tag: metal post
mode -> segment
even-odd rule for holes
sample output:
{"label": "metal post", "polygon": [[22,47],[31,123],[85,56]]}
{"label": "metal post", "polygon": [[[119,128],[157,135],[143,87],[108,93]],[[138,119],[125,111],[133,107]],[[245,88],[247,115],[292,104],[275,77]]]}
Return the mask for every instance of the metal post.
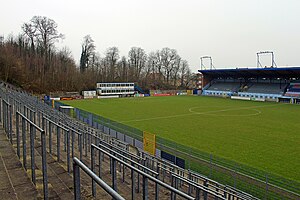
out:
{"label": "metal post", "polygon": [[[155,184],[155,200],[158,200],[159,198],[159,186],[157,182]],[[158,174],[156,178],[159,179],[159,170],[160,172],[159,167],[157,162],[157,170],[156,171]]]}
{"label": "metal post", "polygon": [[91,141],[91,133],[88,133],[88,141],[87,145],[88,143],[88,148],[87,148],[90,153]]}
{"label": "metal post", "polygon": [[[196,189],[196,200],[200,200],[200,190],[198,186]],[[217,196],[216,198],[218,199]]]}
{"label": "metal post", "polygon": [[[91,171],[94,172],[95,172],[95,150],[92,146],[91,151]],[[92,179],[92,196],[95,197],[96,197],[96,187],[94,179]]]}
{"label": "metal post", "polygon": [[143,177],[143,200],[148,200],[149,199],[148,192],[148,178],[144,176]]}
{"label": "metal post", "polygon": [[65,132],[66,136],[67,142],[66,140],[67,144],[67,165],[68,173],[70,173],[70,131],[69,130]]}
{"label": "metal post", "polygon": [[[123,163],[122,168],[122,181],[124,184],[125,180],[125,165]],[[124,162],[124,157],[123,160]]]}
{"label": "metal post", "polygon": [[30,142],[31,158],[31,169],[32,177],[32,181],[34,184],[35,186],[36,184],[35,168],[35,160],[34,145],[34,137],[33,128],[34,128],[32,124],[30,124]]}
{"label": "metal post", "polygon": [[113,157],[111,160],[112,164],[112,187],[116,192],[117,190],[117,180],[116,165],[116,161]]}
{"label": "metal post", "polygon": [[39,111],[38,114],[38,125],[41,126],[41,116],[39,115],[41,115]]}
{"label": "metal post", "polygon": [[71,130],[71,138],[72,136],[71,141],[72,149],[71,156],[74,157],[74,147],[75,135],[75,131]]}
{"label": "metal post", "polygon": [[60,159],[60,129],[58,125],[57,127],[57,160],[59,163]]}
{"label": "metal post", "polygon": [[69,131],[65,130],[63,131],[64,139],[64,152],[68,151],[67,150],[67,135],[68,133],[67,132]]}
{"label": "metal post", "polygon": [[73,161],[73,172],[74,186],[74,190],[75,200],[80,200],[81,198],[80,183],[80,170],[78,165]]}
{"label": "metal post", "polygon": [[82,142],[83,135],[82,134],[78,135],[80,136],[79,139],[79,144],[80,158],[81,162],[82,160],[82,152],[83,150],[82,147],[83,149],[82,145],[83,147]]}
{"label": "metal post", "polygon": [[42,164],[43,180],[43,185],[44,195],[44,199],[48,199],[48,182],[47,171],[47,167],[46,150],[46,141],[45,132],[44,129],[41,133],[42,152]]}
{"label": "metal post", "polygon": [[[192,189],[190,185],[189,184],[188,191],[188,195],[191,195],[191,189]],[[189,169],[188,171],[188,178],[190,181],[191,177],[191,173]]]}
{"label": "metal post", "polygon": [[[132,200],[135,200],[135,176],[134,171],[135,170],[131,169],[131,183],[132,187],[131,194]],[[131,164],[134,168],[134,164],[132,163]]]}
{"label": "metal post", "polygon": [[[204,194],[203,195],[205,200],[207,200],[207,196],[208,196],[206,191],[203,191]],[[203,186],[204,184],[205,188],[208,188],[208,182],[209,181],[205,180]]]}
{"label": "metal post", "polygon": [[[52,154],[52,124],[49,120],[49,134],[48,132],[49,136],[49,153]],[[44,118],[43,119],[44,121]]]}
{"label": "metal post", "polygon": [[[138,172],[137,177],[137,193],[141,192],[140,191],[140,175]],[[140,169],[138,165],[137,167],[139,169]]]}
{"label": "metal post", "polygon": [[84,135],[84,144],[85,152],[85,156],[87,156],[87,132],[85,132]]}
{"label": "metal post", "polygon": [[26,129],[25,118],[22,118],[22,139],[23,155],[23,166],[27,172],[26,159],[26,153],[27,155],[26,150]]}
{"label": "metal post", "polygon": [[3,125],[5,132],[6,136],[7,134],[7,123],[6,125],[7,121],[7,104],[3,101],[5,100],[2,101],[5,103],[3,109]]}
{"label": "metal post", "polygon": [[12,115],[13,111],[11,103],[9,106],[9,131],[10,143],[13,144],[12,135],[13,132],[12,127]]}
{"label": "metal post", "polygon": [[[174,181],[175,177],[171,174],[173,173],[170,174],[171,182],[171,186],[174,187]],[[175,200],[176,198],[176,197],[173,191],[171,191],[171,200]],[[190,185],[189,186],[190,188]]]}
{"label": "metal post", "polygon": [[102,160],[103,155],[102,152],[99,152],[99,162],[98,160],[99,164],[99,175],[100,179],[102,176],[102,168],[101,170],[102,164],[102,162],[103,158]]}
{"label": "metal post", "polygon": [[17,155],[20,160],[20,147],[19,132],[19,115],[20,114],[16,113],[16,134],[17,148]]}
{"label": "metal post", "polygon": [[5,113],[4,115],[5,111],[4,99],[1,100],[2,108],[2,112],[1,113],[2,117],[3,121],[2,119],[2,124],[5,131],[4,121],[5,121],[4,117],[5,119]]}
{"label": "metal post", "polygon": [[[216,189],[215,189],[217,194],[219,194],[219,185],[220,184],[216,183]],[[218,200],[218,197],[215,197],[215,200]]]}

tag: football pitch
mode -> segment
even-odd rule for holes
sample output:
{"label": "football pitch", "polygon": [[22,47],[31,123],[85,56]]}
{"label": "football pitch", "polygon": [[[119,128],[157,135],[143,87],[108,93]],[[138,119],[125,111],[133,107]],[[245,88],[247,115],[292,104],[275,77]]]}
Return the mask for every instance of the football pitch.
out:
{"label": "football pitch", "polygon": [[82,100],[62,101],[64,103],[138,129],[154,133],[158,136],[195,149],[205,152],[261,170],[299,182],[300,180],[300,121],[300,105],[285,104],[270,102],[259,102],[235,100],[220,98],[197,96],[170,96],[168,97],[128,98],[112,99],[100,99]]}

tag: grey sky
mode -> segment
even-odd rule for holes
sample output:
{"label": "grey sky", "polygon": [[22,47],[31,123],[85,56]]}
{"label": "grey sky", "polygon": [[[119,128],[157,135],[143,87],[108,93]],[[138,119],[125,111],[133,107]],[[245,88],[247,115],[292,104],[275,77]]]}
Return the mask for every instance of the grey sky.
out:
{"label": "grey sky", "polygon": [[[37,0],[0,0],[1,6],[0,19],[0,33],[6,36],[10,33],[16,34],[21,32],[21,25],[29,20],[35,15],[46,16],[58,22],[58,30],[65,35],[65,39],[58,46],[68,46],[72,52],[74,58],[78,62],[80,55],[82,38],[89,33],[95,41],[97,50],[102,56],[107,47],[117,46],[122,55],[126,55],[131,47],[135,46],[143,48],[148,52],[166,47],[177,49],[179,54],[188,61],[194,73],[199,67],[199,58],[204,55],[213,56],[214,64],[217,68],[254,67],[256,63],[256,52],[263,50],[274,50],[276,65],[285,66],[293,66],[300,65],[300,0],[294,0],[104,0],[53,0],[49,1]],[[262,64],[270,65],[269,57],[262,58]]]}

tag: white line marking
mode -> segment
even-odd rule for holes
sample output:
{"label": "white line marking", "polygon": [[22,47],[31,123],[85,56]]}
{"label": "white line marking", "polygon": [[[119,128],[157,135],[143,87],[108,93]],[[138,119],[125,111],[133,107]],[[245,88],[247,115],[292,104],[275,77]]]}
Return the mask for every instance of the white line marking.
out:
{"label": "white line marking", "polygon": [[[120,121],[120,123],[133,122],[137,122],[153,120],[162,119],[174,118],[179,117],[193,115],[205,115],[224,116],[252,116],[261,114],[261,111],[257,110],[256,108],[272,107],[282,105],[286,105],[284,104],[276,104],[272,105],[256,106],[247,107],[243,107],[227,109],[217,110],[213,111],[199,112],[194,112],[190,110],[194,108],[198,108],[200,107],[195,107],[189,108],[189,112],[191,113],[186,114],[174,115],[166,116],[156,117],[141,119],[128,120],[124,121]],[[222,115],[210,114],[213,113],[224,112],[228,111],[241,110],[255,110],[256,112],[257,113],[246,115]],[[205,107],[204,105],[203,107]]]}
{"label": "white line marking", "polygon": [[[241,116],[239,117],[248,116],[253,116],[258,115],[262,113],[261,111],[253,108],[237,109],[228,109],[212,111],[203,112],[199,112],[193,111],[193,109],[198,108],[200,107],[194,107],[189,109],[189,112],[201,115],[219,116]],[[213,114],[216,113],[229,111],[233,111],[231,110],[250,110],[255,111],[255,113],[249,114]]]}

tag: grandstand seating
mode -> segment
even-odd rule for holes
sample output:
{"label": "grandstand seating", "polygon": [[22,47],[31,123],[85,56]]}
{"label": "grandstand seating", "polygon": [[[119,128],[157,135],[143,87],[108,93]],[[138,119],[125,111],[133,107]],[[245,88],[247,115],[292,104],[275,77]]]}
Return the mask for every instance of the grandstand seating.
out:
{"label": "grandstand seating", "polygon": [[208,90],[219,91],[223,91],[234,92],[238,91],[239,87],[240,87],[240,83],[234,82],[217,82],[211,85],[211,86],[206,89]]}
{"label": "grandstand seating", "polygon": [[287,89],[287,93],[286,91],[285,96],[294,97],[300,97],[300,83],[296,83],[298,82],[294,83],[290,83],[290,84]]}
{"label": "grandstand seating", "polygon": [[[257,83],[258,82],[251,82],[245,83],[235,82],[231,80],[222,81],[218,80],[213,80],[211,83],[204,87],[205,89],[202,94],[204,95],[213,96],[231,96],[235,94],[239,96],[246,97],[256,98],[273,99],[283,96],[284,93],[286,88],[287,88],[288,84],[284,83],[271,83],[267,80],[261,80]],[[299,85],[299,95],[300,93],[300,83]]]}
{"label": "grandstand seating", "polygon": [[211,96],[231,96],[235,93],[240,89],[240,84],[239,82],[235,82],[232,80],[225,80],[227,81],[221,80],[213,80],[213,81],[205,86],[202,94],[204,95]]}
{"label": "grandstand seating", "polygon": [[255,93],[272,94],[283,94],[285,89],[287,86],[287,84],[271,83],[254,83],[248,88],[247,92],[250,93]]}

